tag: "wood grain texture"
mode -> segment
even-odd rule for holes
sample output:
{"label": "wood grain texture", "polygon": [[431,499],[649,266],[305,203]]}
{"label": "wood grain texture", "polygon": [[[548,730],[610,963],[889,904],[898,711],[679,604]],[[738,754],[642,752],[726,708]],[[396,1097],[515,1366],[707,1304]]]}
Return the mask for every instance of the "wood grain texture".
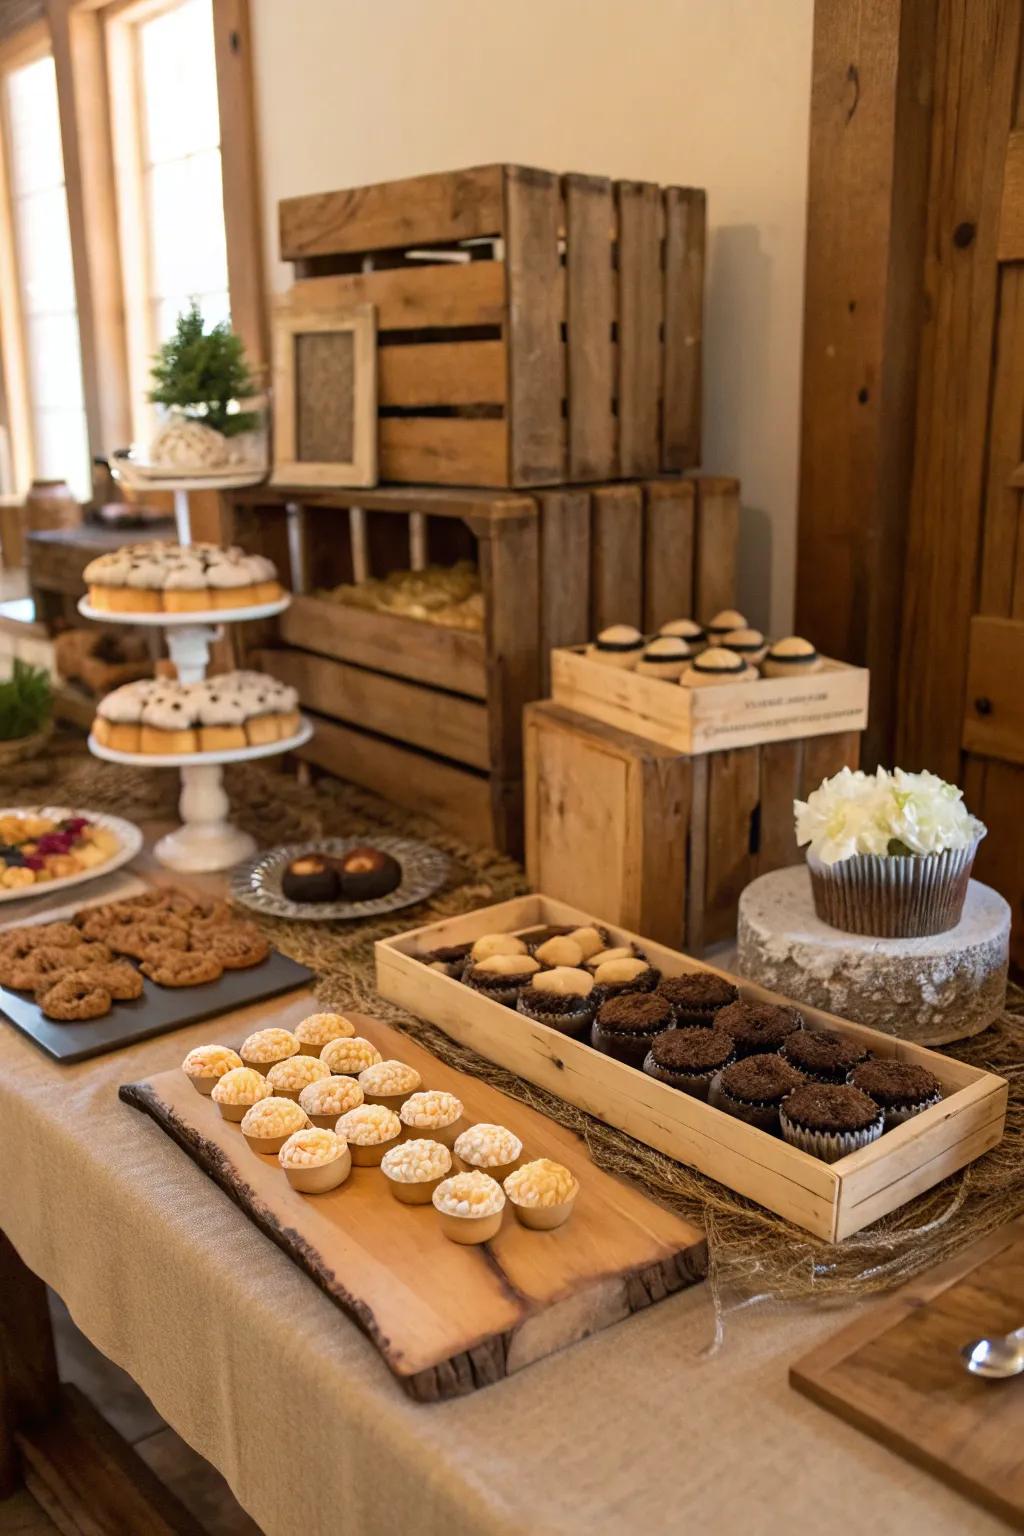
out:
{"label": "wood grain texture", "polygon": [[565,479],[565,432],[562,419],[562,402],[565,395],[565,365],[560,328],[565,309],[564,288],[565,280],[559,254],[559,233],[562,223],[562,204],[558,178],[547,172],[508,167],[505,188],[505,218],[509,379],[509,457],[507,481],[499,482],[519,486],[552,484]]}
{"label": "wood grain texture", "polygon": [[[978,606],[981,614],[1024,617],[1024,539],[1020,536],[1024,490],[1014,482],[1015,474],[1024,459],[1024,262],[1001,268],[995,356],[987,455],[987,466]],[[1024,209],[1024,188],[1020,199]]]}
{"label": "wood grain texture", "polygon": [[297,485],[373,485],[377,479],[376,336],[374,311],[368,304],[334,311],[323,308],[304,309],[293,301],[279,306],[274,315],[273,354],[274,480]]}
{"label": "wood grain texture", "polygon": [[269,348],[262,229],[262,211],[253,68],[253,50],[249,0],[213,0],[213,18],[223,183],[223,201],[232,326],[242,338],[251,366],[262,369],[269,359]]}
{"label": "wood grain texture", "polygon": [[520,780],[522,776],[522,714],[524,705],[540,695],[540,661],[538,651],[538,627],[540,572],[540,534],[536,509],[518,521],[506,520],[492,525],[489,537],[480,540],[479,558],[484,597],[485,633],[491,772],[498,779]]}
{"label": "wood grain texture", "polygon": [[695,567],[693,601],[693,616],[705,622],[723,609],[735,607],[737,594],[740,496],[739,481],[726,477],[698,477],[696,481]]}
{"label": "wood grain texture", "polygon": [[503,264],[494,262],[475,262],[464,265],[443,264],[303,279],[293,283],[289,299],[298,307],[342,308],[367,302],[375,306],[379,331],[431,329],[476,326],[501,326],[505,319],[505,281]]}
{"label": "wood grain texture", "polygon": [[615,383],[613,375],[612,327],[615,318],[612,255],[614,212],[611,183],[607,179],[569,174],[564,179],[566,238],[566,283],[568,434],[568,478],[574,482],[611,478],[617,461],[616,422],[611,409]]}
{"label": "wood grain texture", "polygon": [[1021,808],[1024,803],[1024,767],[992,758],[969,755],[965,758],[963,780],[966,804],[991,830],[979,847],[973,872],[974,877],[992,886],[1006,898],[1011,908],[1010,962],[1013,967],[1024,968],[1024,863],[1018,842]]}
{"label": "wood grain texture", "polygon": [[15,1436],[19,1430],[44,1420],[55,1406],[58,1388],[57,1369],[44,1282],[26,1267],[6,1236],[0,1231],[0,1291],[5,1301],[0,1313],[0,1499],[10,1496],[20,1484],[21,1476]]}
{"label": "wood grain texture", "polygon": [[542,492],[538,498],[540,510],[540,609],[539,626],[540,694],[545,697],[550,689],[550,652],[556,647],[586,642],[590,633],[590,593],[591,527],[590,496],[584,489]]}
{"label": "wood grain texture", "polygon": [[617,182],[619,302],[618,319],[618,414],[619,436],[618,471],[622,477],[651,475],[660,468],[660,434],[659,411],[661,379],[660,327],[662,320],[662,286],[660,248],[662,216],[660,191],[654,184],[638,182]]}
{"label": "wood grain texture", "polygon": [[976,593],[991,370],[997,298],[997,248],[1005,155],[1013,116],[1023,17],[1018,0],[980,0],[973,6],[952,5],[940,8],[937,80],[940,84],[933,140],[925,271],[928,314],[922,333],[917,411],[915,464],[909,513],[900,659],[898,758],[913,767],[925,765],[949,780],[958,778],[960,744],[959,709],[966,683],[965,636]]}
{"label": "wood grain texture", "polygon": [[702,189],[671,187],[664,189],[664,320],[661,449],[661,469],[669,471],[685,470],[702,462],[703,308],[707,217],[706,194]]}
{"label": "wood grain texture", "polygon": [[594,488],[591,499],[590,584],[591,590],[590,634],[595,635],[610,625],[624,623],[640,627],[643,622],[643,516],[642,493],[639,487],[623,485]]}
{"label": "wood grain texture", "polygon": [[505,404],[507,390],[506,351],[502,341],[439,342],[381,347],[378,353],[378,397],[381,407],[458,406]]}
{"label": "wood grain texture", "polygon": [[958,1348],[969,1339],[1009,1331],[1020,1323],[1020,1300],[1024,1290],[1024,1224],[1018,1221],[992,1232],[940,1266],[921,1275],[791,1367],[790,1383],[799,1391],[1008,1521],[1015,1529],[1024,1530],[1024,1465],[1018,1452],[1024,1427],[1024,1399],[1013,1384],[988,1383],[969,1376],[961,1367]]}
{"label": "wood grain texture", "polygon": [[796,627],[830,655],[872,669],[875,685],[867,751],[869,761],[891,761],[896,720],[896,670],[891,663],[898,644],[906,522],[913,458],[915,394],[919,338],[923,315],[923,268],[937,5],[923,0],[820,0],[815,9],[812,80],[803,366]]}
{"label": "wood grain texture", "polygon": [[383,479],[402,483],[501,486],[508,483],[507,462],[509,430],[506,420],[451,417],[411,417],[382,417],[378,424],[379,473]]}
{"label": "wood grain texture", "polygon": [[735,932],[736,913],[740,895],[755,873],[755,818],[758,812],[760,796],[759,747],[749,747],[713,753],[708,758],[707,856],[704,895],[704,943],[709,944],[732,937]]}
{"label": "wood grain texture", "polygon": [[524,1142],[524,1157],[551,1157],[574,1171],[582,1188],[571,1222],[556,1234],[540,1235],[524,1230],[508,1210],[500,1234],[483,1248],[464,1248],[445,1239],[432,1207],[398,1207],[378,1169],[356,1169],[338,1190],[311,1200],[291,1190],[275,1160],[251,1153],[237,1127],[228,1123],[176,1070],[121,1090],[123,1099],[152,1116],[288,1256],[369,1336],[404,1389],[420,1402],[449,1398],[498,1380],[702,1276],[706,1257],[703,1233],[621,1181],[595,1168],[580,1138],[492,1087],[443,1065],[408,1036],[372,1018],[358,1017],[358,1028],[389,1058],[402,1059],[420,1071],[425,1084],[456,1093],[465,1106],[467,1120],[507,1124]]}
{"label": "wood grain texture", "polygon": [[997,253],[998,260],[1005,262],[1024,262],[1024,129],[1019,128],[1010,134],[1004,171]]}
{"label": "wood grain texture", "polygon": [[696,496],[693,482],[655,481],[644,486],[644,587],[643,630],[652,634],[668,621],[691,615],[694,611],[694,581],[696,526]]}
{"label": "wood grain texture", "polygon": [[297,596],[279,619],[279,634],[288,644],[377,670],[447,689],[476,698],[486,697],[486,679],[483,636],[469,632],[455,631],[397,615],[376,613],[311,596]]}
{"label": "wood grain texture", "polygon": [[977,616],[971,619],[967,682],[964,704],[962,744],[965,750],[1017,764],[1024,764],[1024,692],[1020,683],[1024,675],[1024,621]]}
{"label": "wood grain texture", "polygon": [[505,168],[498,164],[459,171],[444,172],[346,190],[284,199],[279,206],[280,259],[291,262],[312,256],[381,250],[500,234],[504,228],[503,189]]}

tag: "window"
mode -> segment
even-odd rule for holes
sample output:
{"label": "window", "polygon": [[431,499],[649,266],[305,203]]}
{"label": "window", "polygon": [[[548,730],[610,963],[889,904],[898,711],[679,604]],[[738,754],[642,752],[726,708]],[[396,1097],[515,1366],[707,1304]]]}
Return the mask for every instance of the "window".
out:
{"label": "window", "polygon": [[48,53],[8,71],[3,77],[3,120],[15,293],[4,306],[3,325],[8,335],[19,334],[6,370],[9,419],[13,425],[20,413],[27,427],[23,442],[14,444],[17,481],[21,490],[30,478],[65,479],[81,500],[91,496],[90,456],[83,393],[79,334],[54,64]]}
{"label": "window", "polygon": [[212,0],[182,0],[156,9],[148,2],[119,13],[109,22],[110,76],[118,174],[119,207],[135,437],[149,436],[151,417],[146,401],[151,357],[193,295],[197,298],[208,325],[230,317]]}

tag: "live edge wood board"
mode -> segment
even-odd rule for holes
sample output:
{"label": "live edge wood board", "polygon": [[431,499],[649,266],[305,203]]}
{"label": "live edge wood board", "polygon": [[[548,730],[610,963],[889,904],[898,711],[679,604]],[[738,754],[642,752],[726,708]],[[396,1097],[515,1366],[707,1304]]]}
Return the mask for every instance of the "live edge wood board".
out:
{"label": "live edge wood board", "polygon": [[[458,1396],[490,1384],[703,1278],[707,1266],[704,1232],[646,1198],[638,1189],[595,1167],[579,1137],[488,1085],[445,1066],[408,1036],[372,1018],[350,1014],[359,1031],[389,1058],[401,1059],[420,1071],[425,1086],[455,1092],[464,1103],[467,1120],[503,1123],[522,1138],[525,1158],[550,1157],[573,1170],[581,1184],[571,1221],[552,1234],[526,1231],[508,1208],[498,1237],[481,1247],[461,1247],[443,1237],[434,1208],[403,1206],[393,1199],[378,1168],[355,1168],[339,1190],[308,1198],[292,1190],[275,1159],[251,1152],[237,1124],[226,1123],[211,1100],[198,1094],[178,1069],[121,1088],[122,1099],[153,1118],[257,1225],[367,1334],[410,1397],[426,1402]],[[308,992],[261,1016],[260,1025],[291,1027],[318,1006]],[[222,1022],[216,1037],[236,1046],[246,1030]]]}
{"label": "live edge wood board", "polygon": [[[540,924],[583,924],[596,921],[590,914],[543,895],[529,895],[376,943],[377,986],[381,995],[432,1022],[472,1049],[675,1159],[697,1169],[830,1242],[847,1237],[931,1187],[996,1145],[1003,1135],[1008,1087],[1002,1078],[801,1004],[808,1025],[833,1029],[864,1042],[876,1054],[924,1064],[938,1077],[945,1095],[941,1103],[831,1166],[580,1042],[492,1002],[413,958],[434,948],[466,942],[489,932],[516,931]],[[705,970],[729,977],[750,1000],[786,1001],[765,989],[611,924],[612,944],[635,942],[665,975]]]}

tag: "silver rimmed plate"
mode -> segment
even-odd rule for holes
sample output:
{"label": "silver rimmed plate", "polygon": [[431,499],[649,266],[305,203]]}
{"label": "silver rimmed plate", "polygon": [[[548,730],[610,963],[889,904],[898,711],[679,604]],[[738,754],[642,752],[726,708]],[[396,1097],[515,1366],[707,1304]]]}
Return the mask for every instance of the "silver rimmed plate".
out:
{"label": "silver rimmed plate", "polygon": [[[342,921],[383,915],[421,901],[439,889],[447,877],[450,865],[447,855],[419,840],[380,835],[371,837],[329,838],[275,849],[239,864],[231,875],[231,895],[241,903],[267,916],[308,921]],[[360,902],[344,900],[315,903],[299,903],[283,897],[281,885],[284,872],[290,861],[317,852],[337,859],[354,847],[370,845],[394,857],[402,865],[403,877],[399,886],[387,896]]]}

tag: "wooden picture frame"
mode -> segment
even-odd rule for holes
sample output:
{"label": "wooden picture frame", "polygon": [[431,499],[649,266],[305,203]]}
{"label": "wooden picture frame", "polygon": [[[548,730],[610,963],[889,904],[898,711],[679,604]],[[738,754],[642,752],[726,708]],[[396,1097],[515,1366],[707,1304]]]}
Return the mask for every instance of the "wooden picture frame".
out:
{"label": "wooden picture frame", "polygon": [[[286,303],[277,310],[273,323],[273,387],[274,453],[273,484],[302,487],[373,486],[377,478],[377,394],[376,313],[373,304],[333,310],[307,308]],[[318,400],[303,398],[304,376],[306,389],[318,394]],[[334,345],[323,344],[334,337]]]}

